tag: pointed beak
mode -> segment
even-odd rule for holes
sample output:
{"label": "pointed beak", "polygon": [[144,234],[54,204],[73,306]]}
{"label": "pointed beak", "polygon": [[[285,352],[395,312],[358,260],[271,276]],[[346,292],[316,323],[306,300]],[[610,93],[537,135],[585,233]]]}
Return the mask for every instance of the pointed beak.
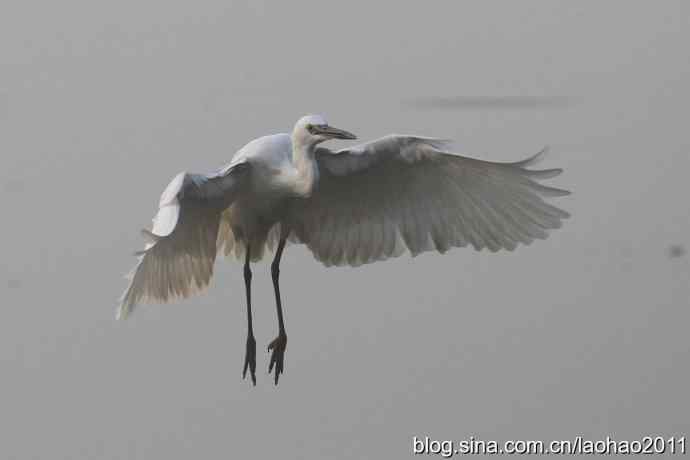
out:
{"label": "pointed beak", "polygon": [[319,126],[317,129],[319,133],[335,139],[344,139],[351,140],[358,139],[355,135],[347,131],[326,125],[324,126]]}

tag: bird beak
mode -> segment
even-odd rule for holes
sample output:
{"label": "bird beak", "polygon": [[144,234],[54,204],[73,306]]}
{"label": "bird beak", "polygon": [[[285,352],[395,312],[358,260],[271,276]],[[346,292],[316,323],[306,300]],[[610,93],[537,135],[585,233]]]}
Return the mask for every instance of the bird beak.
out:
{"label": "bird beak", "polygon": [[326,125],[316,127],[318,132],[331,138],[338,139],[342,139],[353,140],[358,138],[355,135],[347,131]]}

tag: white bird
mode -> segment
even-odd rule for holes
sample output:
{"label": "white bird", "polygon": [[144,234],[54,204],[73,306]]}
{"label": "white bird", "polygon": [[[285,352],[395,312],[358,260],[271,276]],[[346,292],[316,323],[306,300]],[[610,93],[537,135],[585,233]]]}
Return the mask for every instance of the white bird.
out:
{"label": "white bird", "polygon": [[524,160],[510,163],[490,162],[449,153],[447,140],[407,135],[390,135],[368,143],[334,151],[319,145],[330,139],[357,139],[352,133],[329,126],[323,116],[309,115],[298,120],[291,134],[276,134],[255,139],[238,151],[228,165],[209,175],[180,173],[173,179],[162,194],[152,229],[143,231],[150,240],[140,255],[119,305],[118,318],[126,318],[138,303],[185,298],[209,285],[217,252],[244,258],[247,316],[247,335],[243,377],[248,369],[255,386],[256,348],[252,323],[250,262],[261,260],[266,245],[271,249],[277,244],[271,269],[277,307],[278,335],[267,347],[271,354],[269,373],[275,368],[275,384],[283,371],[287,340],[279,289],[279,264],[287,241],[305,244],[322,264],[356,266],[401,255],[407,249],[413,256],[432,249],[442,253],[453,247],[473,246],[475,250],[513,250],[518,245],[545,238],[548,230],[558,228],[568,213],[545,202],[543,198],[567,195],[568,191],[545,186],[536,181],[560,175],[561,169],[533,170],[525,169],[543,156],[544,151]]}

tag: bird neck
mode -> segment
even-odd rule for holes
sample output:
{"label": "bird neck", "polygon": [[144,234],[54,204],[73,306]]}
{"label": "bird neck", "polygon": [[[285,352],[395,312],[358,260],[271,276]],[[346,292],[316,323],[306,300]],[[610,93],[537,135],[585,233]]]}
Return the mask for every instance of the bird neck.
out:
{"label": "bird neck", "polygon": [[298,143],[293,140],[292,159],[296,171],[295,190],[299,196],[310,196],[313,189],[318,182],[319,174],[318,165],[315,156],[316,145]]}

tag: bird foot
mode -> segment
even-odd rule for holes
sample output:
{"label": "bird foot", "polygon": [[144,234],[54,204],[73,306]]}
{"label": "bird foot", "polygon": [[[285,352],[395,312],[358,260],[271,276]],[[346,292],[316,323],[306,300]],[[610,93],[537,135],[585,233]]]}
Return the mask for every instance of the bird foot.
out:
{"label": "bird foot", "polygon": [[278,384],[279,376],[283,373],[284,367],[284,354],[286,349],[287,337],[285,333],[281,332],[268,346],[268,351],[272,352],[268,371],[270,375],[275,365],[275,373],[274,382],[276,386]]}
{"label": "bird foot", "polygon": [[248,335],[246,343],[246,349],[245,358],[242,377],[246,379],[246,375],[248,368],[250,371],[250,375],[253,385],[256,386],[256,376],[255,372],[256,368],[256,343],[255,339],[253,335]]}

